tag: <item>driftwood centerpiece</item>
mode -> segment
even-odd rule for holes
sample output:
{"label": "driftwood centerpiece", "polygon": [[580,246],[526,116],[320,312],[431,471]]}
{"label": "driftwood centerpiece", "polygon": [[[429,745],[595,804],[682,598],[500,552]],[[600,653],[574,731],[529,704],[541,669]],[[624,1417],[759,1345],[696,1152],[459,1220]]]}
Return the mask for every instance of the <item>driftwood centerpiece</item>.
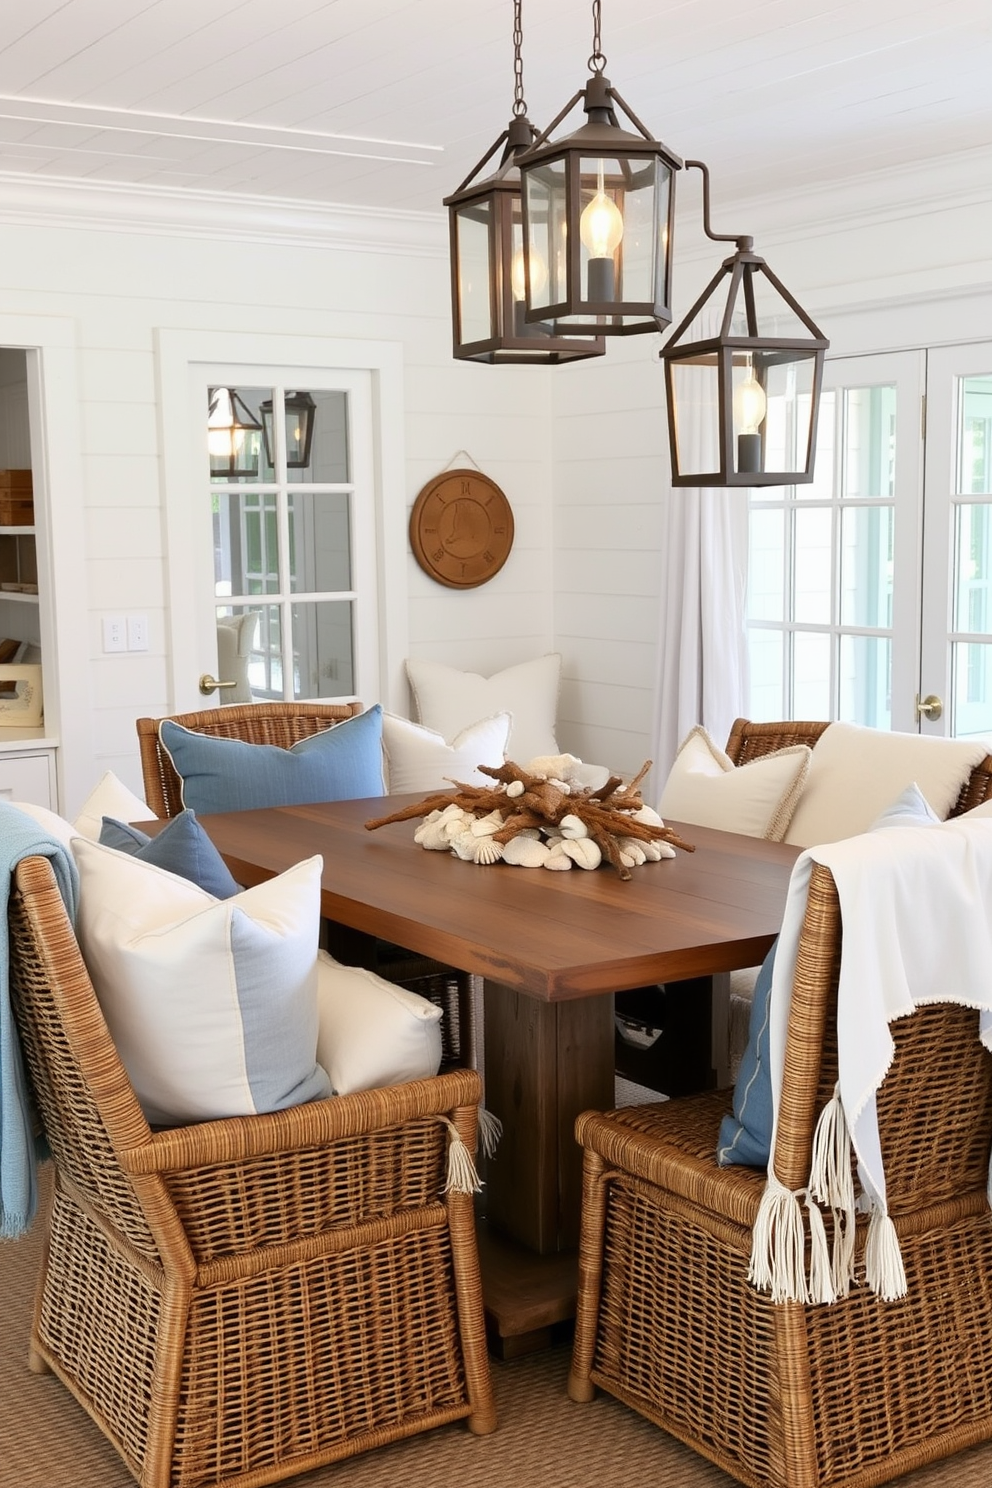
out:
{"label": "driftwood centerpiece", "polygon": [[385,817],[366,821],[367,830],[421,816],[425,817],[414,838],[427,850],[451,851],[464,860],[486,865],[498,862],[560,870],[598,867],[603,860],[614,867],[622,879],[630,879],[632,868],[644,862],[674,856],[675,847],[691,852],[694,848],[664,824],[658,813],[644,803],[639,788],[652,763],[648,760],[634,779],[625,786],[620,776],[611,776],[596,790],[568,781],[570,767],[581,763],[567,755],[533,761],[526,768],[509,761],[499,767],[479,766],[479,772],[494,779],[493,787],[451,781],[455,790],[431,793],[425,799]]}

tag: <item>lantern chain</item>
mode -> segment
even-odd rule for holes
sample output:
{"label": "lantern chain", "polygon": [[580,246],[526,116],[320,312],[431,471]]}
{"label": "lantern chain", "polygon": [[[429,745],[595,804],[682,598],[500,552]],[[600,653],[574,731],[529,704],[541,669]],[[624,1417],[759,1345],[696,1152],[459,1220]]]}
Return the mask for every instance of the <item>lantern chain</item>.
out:
{"label": "lantern chain", "polygon": [[592,8],[594,33],[593,38],[593,52],[588,61],[589,70],[593,73],[604,73],[606,65],[606,58],[601,51],[601,0],[593,0]]}
{"label": "lantern chain", "polygon": [[522,27],[522,0],[514,0],[514,25],[513,36],[514,58],[514,92],[513,115],[518,118],[526,117],[526,105],[524,97],[523,80],[522,47],[523,38]]}

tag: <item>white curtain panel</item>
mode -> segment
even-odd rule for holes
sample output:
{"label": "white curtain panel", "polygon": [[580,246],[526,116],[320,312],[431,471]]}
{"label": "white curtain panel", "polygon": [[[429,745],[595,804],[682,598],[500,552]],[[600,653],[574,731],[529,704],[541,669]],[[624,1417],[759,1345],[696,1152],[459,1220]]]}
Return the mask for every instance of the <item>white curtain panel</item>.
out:
{"label": "white curtain panel", "polygon": [[[748,531],[748,493],[745,488],[669,488],[662,496],[664,507],[660,629],[653,732],[654,788],[660,793],[683,737],[697,724],[702,724],[719,745],[724,745],[734,719],[746,712],[747,660],[745,613]],[[710,433],[715,423],[714,411],[701,403],[684,409],[679,435],[698,458],[697,470],[718,468]]]}

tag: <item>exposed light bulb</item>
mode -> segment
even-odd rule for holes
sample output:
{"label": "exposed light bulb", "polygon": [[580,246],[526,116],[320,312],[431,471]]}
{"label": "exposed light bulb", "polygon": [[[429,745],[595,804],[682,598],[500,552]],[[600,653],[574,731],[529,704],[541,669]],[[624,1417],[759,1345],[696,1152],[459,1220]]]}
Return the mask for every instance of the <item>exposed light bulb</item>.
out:
{"label": "exposed light bulb", "polygon": [[762,471],[762,455],[760,427],[765,418],[767,410],[767,400],[765,392],[755,376],[752,357],[749,353],[746,359],[747,374],[736,386],[732,398],[734,426],[737,431],[737,471],[747,473],[756,473]]}
{"label": "exposed light bulb", "polygon": [[766,394],[755,376],[752,359],[749,355],[747,365],[747,375],[735,388],[733,396],[733,406],[734,424],[740,434],[757,434],[767,413],[767,401]]}
{"label": "exposed light bulb", "polygon": [[599,190],[582,212],[580,218],[580,237],[592,258],[611,258],[623,238],[623,218],[615,203],[604,191],[601,180]]}
{"label": "exposed light bulb", "polygon": [[[520,302],[526,298],[525,255],[524,249],[521,245],[514,253],[511,262],[511,289],[514,300]],[[547,267],[542,256],[532,248],[529,253],[532,297],[536,298],[544,288],[548,279]]]}

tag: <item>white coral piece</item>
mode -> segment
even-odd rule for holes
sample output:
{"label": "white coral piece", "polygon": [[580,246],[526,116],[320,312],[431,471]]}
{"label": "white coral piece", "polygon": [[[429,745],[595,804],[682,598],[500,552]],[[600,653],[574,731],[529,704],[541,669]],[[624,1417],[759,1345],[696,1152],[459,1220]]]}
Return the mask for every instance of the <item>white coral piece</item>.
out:
{"label": "white coral piece", "polygon": [[500,861],[504,856],[504,845],[494,840],[492,836],[476,837],[474,862],[481,865],[490,865]]}
{"label": "white coral piece", "polygon": [[439,825],[451,840],[470,829],[474,817],[469,813],[459,810],[458,814],[450,816],[447,820],[442,819]]}
{"label": "white coral piece", "polygon": [[567,814],[561,818],[558,824],[560,833],[563,838],[573,840],[588,837],[588,828],[581,818],[573,814]]}
{"label": "white coral piece", "polygon": [[543,842],[528,833],[523,832],[512,838],[504,847],[503,863],[527,867],[542,867],[549,856],[549,850]]}
{"label": "white coral piece", "polygon": [[588,870],[596,869],[602,861],[602,852],[598,845],[589,837],[562,842],[562,851],[567,856],[579,867]]}
{"label": "white coral piece", "polygon": [[617,839],[622,859],[626,866],[640,866],[645,862],[647,857],[644,844],[638,839],[628,837]]}
{"label": "white coral piece", "polygon": [[456,835],[449,839],[449,845],[452,851],[463,861],[474,862],[477,844],[480,840],[469,831],[465,831],[460,834]]}
{"label": "white coral piece", "polygon": [[450,848],[450,840],[445,829],[445,824],[439,821],[425,823],[415,834],[415,839],[425,850],[446,851]]}
{"label": "white coral piece", "polygon": [[527,773],[543,780],[568,780],[572,770],[576,766],[580,765],[581,761],[571,754],[564,753],[556,755],[534,757],[524,768]]}
{"label": "white coral piece", "polygon": [[549,852],[543,867],[553,871],[561,871],[572,870],[572,859],[564,852],[564,842],[558,842]]}

